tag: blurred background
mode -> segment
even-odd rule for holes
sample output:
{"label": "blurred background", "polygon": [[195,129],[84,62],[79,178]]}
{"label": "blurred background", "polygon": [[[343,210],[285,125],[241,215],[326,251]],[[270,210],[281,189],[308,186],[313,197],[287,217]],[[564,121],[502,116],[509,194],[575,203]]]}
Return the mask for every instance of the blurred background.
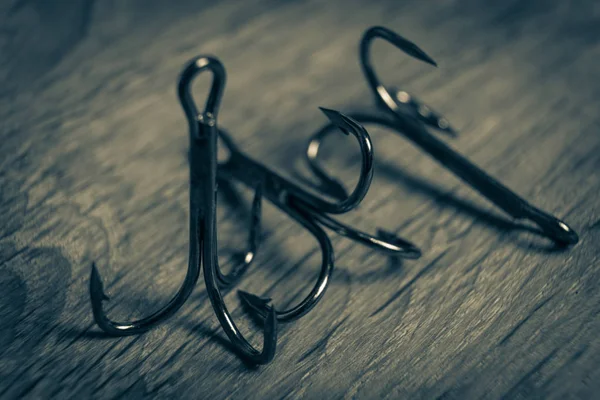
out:
{"label": "blurred background", "polygon": [[[600,235],[600,150],[599,119],[600,4],[596,1],[373,0],[317,1],[0,0],[0,398],[444,398],[595,398],[600,388],[600,264],[598,246]],[[325,298],[309,315],[295,323],[281,326],[276,360],[268,366],[250,369],[231,352],[201,283],[179,314],[145,335],[123,338],[105,337],[94,324],[89,303],[88,280],[92,261],[100,268],[111,301],[106,303],[112,318],[125,320],[146,315],[164,304],[177,290],[186,272],[188,243],[188,126],[176,96],[176,81],[185,61],[199,54],[213,54],[222,60],[229,74],[218,123],[229,130],[240,148],[287,178],[303,183],[309,176],[302,155],[309,136],[326,122],[318,106],[345,111],[372,110],[373,100],[358,64],[358,43],[369,26],[384,25],[416,43],[440,64],[437,69],[409,58],[383,42],[374,44],[374,59],[383,81],[413,93],[447,117],[461,134],[449,144],[534,204],[564,219],[580,233],[581,244],[562,252],[532,233],[515,228],[513,222],[402,137],[370,126],[377,162],[373,184],[361,207],[341,219],[372,232],[379,226],[407,238],[423,249],[423,258],[411,262],[391,259],[332,234],[337,268]],[[304,229],[265,201],[264,245],[240,289],[270,297],[282,309],[301,299],[313,285],[321,257],[315,241]],[[220,193],[218,217],[219,257],[225,271],[232,267],[235,252],[245,245],[250,191],[238,187],[243,203],[234,207]],[[357,180],[359,155],[354,141],[341,134],[326,142],[322,155],[330,171],[350,186]],[[263,341],[260,331],[245,317],[234,289],[224,298],[241,328],[257,346]],[[208,79],[197,84],[197,97],[204,98]]]}

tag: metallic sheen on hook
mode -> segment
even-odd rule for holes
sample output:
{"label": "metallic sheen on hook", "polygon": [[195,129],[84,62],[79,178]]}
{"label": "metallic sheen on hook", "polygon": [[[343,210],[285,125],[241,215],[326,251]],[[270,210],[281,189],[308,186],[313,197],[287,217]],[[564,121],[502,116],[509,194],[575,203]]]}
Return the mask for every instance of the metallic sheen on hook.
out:
{"label": "metallic sheen on hook", "polygon": [[[378,110],[372,112],[347,114],[359,123],[381,125],[405,136],[489,200],[514,218],[528,220],[536,224],[546,236],[560,245],[575,245],[578,241],[578,234],[564,222],[530,204],[451,148],[428,131],[427,126],[456,137],[456,132],[450,125],[446,119],[406,92],[396,89],[389,89],[381,83],[374,70],[370,56],[371,43],[377,38],[381,38],[389,42],[407,54],[436,67],[436,62],[415,44],[386,28],[380,27],[372,27],[365,32],[360,43],[360,63],[368,84],[376,99]],[[332,196],[344,196],[345,190],[342,184],[328,175],[318,162],[318,150],[323,139],[333,130],[331,125],[327,125],[317,132],[310,140],[306,154],[310,167],[319,179],[325,183],[324,187],[329,188]]]}
{"label": "metallic sheen on hook", "polygon": [[[352,134],[359,143],[362,155],[362,165],[358,183],[353,192],[336,202],[327,201],[286,180],[239,151],[227,133],[217,128],[217,117],[226,79],[225,69],[218,59],[202,55],[189,62],[182,72],[178,87],[179,98],[189,123],[190,141],[190,243],[188,270],[181,288],[169,303],[158,311],[145,318],[130,322],[115,322],[108,318],[104,309],[104,301],[108,301],[98,269],[93,264],[90,282],[90,294],[94,318],[99,327],[109,334],[117,336],[137,334],[148,330],[172,316],[186,301],[197,282],[202,264],[207,293],[220,324],[241,357],[255,364],[267,364],[275,355],[278,323],[296,320],[313,308],[324,295],[334,267],[333,247],[321,225],[374,248],[407,258],[418,258],[422,252],[410,242],[383,231],[373,236],[343,224],[326,214],[342,214],[355,208],[363,199],[369,189],[373,173],[373,154],[369,135],[360,124],[336,111],[321,108],[332,124],[346,134]],[[322,251],[321,271],[311,292],[295,307],[280,311],[269,305],[270,300],[240,291],[240,296],[254,314],[264,320],[264,338],[262,351],[255,349],[244,337],[237,327],[223,300],[220,288],[237,282],[254,259],[259,245],[261,210],[263,196],[303,226],[317,239]],[[247,251],[242,264],[228,275],[223,275],[218,265],[216,215],[217,178],[240,181],[255,190]],[[195,78],[204,71],[212,71],[212,85],[203,111],[199,112],[193,99],[191,86]],[[226,162],[217,164],[217,141],[219,136],[229,149],[230,156]]]}

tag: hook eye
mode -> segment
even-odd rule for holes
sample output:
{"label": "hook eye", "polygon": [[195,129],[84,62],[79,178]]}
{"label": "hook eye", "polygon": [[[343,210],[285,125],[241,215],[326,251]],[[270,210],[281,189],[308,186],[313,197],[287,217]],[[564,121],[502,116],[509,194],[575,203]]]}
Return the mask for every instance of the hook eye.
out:
{"label": "hook eye", "polygon": [[[217,116],[226,81],[226,73],[223,65],[219,60],[211,56],[198,56],[190,61],[185,67],[180,76],[178,87],[178,92],[179,98],[189,123],[190,131],[192,137],[199,138],[204,130],[200,127],[212,128],[216,127]],[[199,74],[207,70],[211,71],[213,75],[211,87],[202,112],[199,112],[192,94],[192,83]]]}

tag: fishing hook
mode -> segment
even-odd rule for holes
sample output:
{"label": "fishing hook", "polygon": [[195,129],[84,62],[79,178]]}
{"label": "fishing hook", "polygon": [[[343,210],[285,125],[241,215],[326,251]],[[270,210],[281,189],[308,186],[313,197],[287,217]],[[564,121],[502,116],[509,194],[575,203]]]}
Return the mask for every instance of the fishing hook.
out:
{"label": "fishing hook", "polygon": [[[208,297],[222,327],[240,356],[255,364],[267,364],[275,356],[278,322],[288,322],[299,318],[313,308],[322,297],[328,285],[334,264],[333,250],[330,240],[320,224],[369,245],[406,258],[418,258],[421,251],[411,243],[386,232],[378,232],[377,237],[357,231],[325,214],[341,214],[356,208],[368,191],[373,176],[373,158],[371,140],[361,125],[333,110],[321,109],[331,122],[344,133],[354,135],[360,144],[363,157],[360,177],[356,187],[350,195],[337,202],[330,202],[310,193],[281,177],[240,152],[226,132],[217,128],[217,116],[226,80],[226,71],[218,59],[202,55],[190,61],[183,70],[178,85],[178,95],[189,124],[190,138],[190,244],[188,268],[183,284],[168,304],[148,317],[131,322],[114,322],[107,317],[103,307],[106,296],[98,269],[93,263],[90,281],[90,295],[94,318],[99,327],[109,334],[116,336],[125,336],[145,332],[173,315],[186,301],[197,283],[202,263]],[[240,297],[259,316],[265,319],[263,349],[258,351],[245,339],[235,324],[224,302],[220,289],[237,281],[254,259],[259,245],[262,196],[273,203],[308,230],[317,239],[322,251],[321,272],[310,294],[298,306],[280,312],[268,304],[270,300],[240,291]],[[247,252],[243,263],[225,276],[218,266],[216,216],[217,178],[241,181],[255,190],[251,218]],[[191,93],[191,85],[195,78],[204,71],[211,71],[213,76],[212,85],[203,111],[199,113]],[[230,151],[229,159],[223,163],[217,162],[217,142],[219,136]]]}
{"label": "fishing hook", "polygon": [[[335,203],[324,200],[289,181],[242,153],[233,142],[229,134],[223,129],[219,130],[220,136],[229,151],[229,158],[224,162],[219,164],[219,178],[238,181],[251,188],[262,188],[262,195],[309,231],[317,240],[321,248],[322,262],[320,274],[310,294],[296,306],[287,310],[277,311],[277,321],[288,322],[298,319],[312,309],[323,296],[333,270],[333,252],[330,240],[320,225],[327,227],[340,234],[366,245],[388,253],[411,259],[420,257],[421,252],[414,244],[380,229],[375,236],[357,230],[336,220],[327,214],[341,214],[353,209],[362,201],[368,190],[373,176],[373,157],[371,140],[365,129],[353,120],[334,110],[320,108],[335,128],[346,134],[352,134],[359,142],[362,157],[361,172],[357,185],[351,194]],[[256,313],[263,317],[267,314],[264,305],[271,299],[265,299],[239,290],[240,298]]]}
{"label": "fishing hook", "polygon": [[[219,164],[219,176],[225,179],[240,181],[250,188],[261,187],[264,195],[268,200],[303,226],[317,239],[322,251],[322,265],[320,274],[310,294],[297,306],[285,311],[277,311],[277,319],[281,322],[289,322],[300,318],[316,305],[323,295],[333,271],[333,252],[329,238],[319,225],[327,227],[338,233],[376,249],[407,258],[418,258],[421,254],[420,250],[410,242],[379,229],[377,236],[373,236],[350,227],[329,216],[325,210],[334,213],[346,212],[356,207],[366,194],[372,178],[372,147],[368,135],[362,127],[336,111],[321,109],[334,125],[342,131],[351,132],[362,143],[363,169],[357,187],[347,199],[356,198],[352,202],[342,201],[336,204],[325,201],[283,178],[239,151],[226,131],[220,128],[220,134],[230,153],[229,160]],[[240,297],[254,311],[264,317],[266,300],[239,290]]]}
{"label": "fishing hook", "polygon": [[[486,198],[515,219],[526,219],[537,225],[546,236],[558,244],[566,246],[575,244],[579,241],[577,233],[564,222],[532,205],[451,148],[428,131],[427,126],[440,130],[455,137],[456,133],[446,119],[406,92],[398,89],[387,89],[378,78],[373,67],[370,56],[371,43],[379,37],[392,44],[405,53],[430,65],[437,66],[436,62],[415,44],[384,27],[371,27],[364,34],[360,43],[359,55],[363,73],[371,90],[375,96],[377,111],[347,114],[352,118],[362,124],[375,124],[389,128],[406,137]],[[324,188],[334,197],[344,196],[345,190],[340,182],[329,176],[317,161],[318,151],[322,141],[335,128],[330,124],[325,126],[312,136],[307,147],[306,155],[310,168],[324,184]]]}
{"label": "fishing hook", "polygon": [[[178,88],[179,97],[189,123],[190,140],[190,243],[188,268],[183,284],[167,305],[148,317],[136,321],[124,323],[114,322],[107,317],[103,308],[103,301],[108,299],[104,292],[101,278],[96,266],[92,265],[90,284],[90,294],[94,318],[99,327],[109,334],[119,336],[138,334],[147,331],[168,318],[178,311],[188,298],[196,284],[199,277],[201,263],[204,263],[204,277],[210,298],[222,324],[230,324],[226,332],[242,356],[254,363],[261,364],[268,363],[274,356],[276,347],[277,325],[274,307],[268,307],[264,329],[264,342],[262,351],[256,350],[245,340],[233,322],[224,304],[218,288],[237,281],[253,260],[257,245],[256,236],[256,218],[252,218],[248,252],[242,265],[227,276],[222,273],[218,265],[216,229],[216,218],[217,134],[216,119],[226,79],[225,70],[219,61],[211,57],[199,57],[186,66],[181,76]],[[207,70],[212,72],[213,80],[203,113],[199,113],[192,98],[190,84],[194,77],[201,72]],[[256,195],[253,205],[253,217],[260,209],[260,197]]]}
{"label": "fishing hook", "polygon": [[[359,143],[362,156],[361,172],[355,189],[346,197],[335,202],[327,201],[305,190],[280,176],[260,163],[242,153],[225,130],[216,128],[217,123],[216,110],[209,117],[205,116],[195,117],[196,113],[187,113],[191,126],[198,121],[202,124],[209,124],[213,129],[210,134],[216,137],[217,133],[228,150],[229,155],[226,161],[218,163],[218,177],[223,180],[239,182],[255,190],[255,203],[264,197],[293,219],[299,223],[315,237],[320,246],[322,257],[320,273],[310,293],[297,305],[287,310],[280,311],[269,305],[270,300],[242,291],[238,292],[242,301],[249,307],[250,312],[265,319],[275,326],[279,322],[291,322],[303,316],[321,300],[329,283],[334,266],[333,249],[329,238],[320,224],[367,244],[407,258],[414,258],[420,256],[420,250],[409,242],[390,234],[375,236],[356,231],[327,215],[345,213],[357,207],[367,193],[371,183],[373,174],[373,159],[372,146],[369,135],[361,125],[336,111],[320,108],[332,124],[344,133],[353,135]],[[215,260],[204,265],[204,275],[209,297],[222,327],[236,348],[243,356],[256,351],[243,337],[235,325],[222,298],[216,274],[216,252],[205,255]],[[180,84],[189,95],[191,82],[195,75],[183,73]],[[184,108],[194,110],[192,97],[182,96]],[[210,233],[215,236],[207,242],[216,247],[216,230]],[[218,63],[225,82],[225,69],[217,60],[213,58],[213,63]],[[260,207],[253,216],[253,220],[260,221]],[[269,345],[269,350],[275,351],[275,344],[270,341],[265,346]],[[201,58],[191,61],[190,65],[196,65]],[[271,360],[261,358],[259,363],[265,363]],[[257,239],[261,235],[255,231],[254,235]],[[216,164],[216,158],[210,162]]]}

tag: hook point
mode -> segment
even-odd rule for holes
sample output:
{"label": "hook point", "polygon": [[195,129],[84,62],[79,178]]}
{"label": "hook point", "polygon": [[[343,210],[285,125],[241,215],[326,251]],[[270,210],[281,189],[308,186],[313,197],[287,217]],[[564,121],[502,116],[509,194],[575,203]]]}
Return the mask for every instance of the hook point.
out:
{"label": "hook point", "polygon": [[386,28],[380,27],[375,30],[380,33],[380,36],[389,40],[400,49],[409,55],[414,57],[435,67],[439,67],[436,61],[417,45],[413,42]]}
{"label": "hook point", "polygon": [[333,124],[337,126],[344,134],[348,135],[349,133],[348,129],[349,129],[348,125],[349,125],[347,121],[345,116],[341,113],[335,110],[322,107],[319,108]]}
{"label": "hook point", "polygon": [[[435,67],[439,67],[438,66],[437,62],[418,46],[416,44],[401,37],[399,37],[400,39],[398,42],[400,48],[402,49],[408,54]],[[404,43],[401,42],[404,41]]]}
{"label": "hook point", "polygon": [[263,298],[238,289],[238,295],[244,304],[244,305],[248,306],[251,312],[263,318],[267,318],[269,311],[273,309],[267,304],[272,300],[269,298]]}
{"label": "hook point", "polygon": [[104,292],[103,283],[99,272],[95,264],[96,263],[92,263],[92,267],[90,279],[90,293],[93,300],[105,301],[110,299]]}

